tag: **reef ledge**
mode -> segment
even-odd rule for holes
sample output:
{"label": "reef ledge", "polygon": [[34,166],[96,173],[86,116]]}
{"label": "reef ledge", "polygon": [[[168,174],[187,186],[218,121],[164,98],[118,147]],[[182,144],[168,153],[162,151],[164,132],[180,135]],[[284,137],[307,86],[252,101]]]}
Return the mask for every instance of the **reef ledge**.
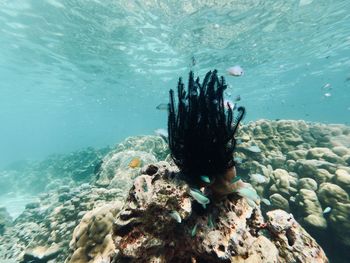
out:
{"label": "reef ledge", "polygon": [[[190,190],[187,184],[177,178],[177,168],[165,162],[160,162],[144,168],[136,179],[123,206],[113,221],[112,232],[112,240],[110,240],[110,233],[105,233],[109,240],[108,251],[104,251],[105,259],[99,254],[100,262],[233,262],[329,262],[323,250],[316,242],[296,221],[292,215],[282,210],[275,210],[268,212],[265,220],[259,206],[255,208],[250,207],[245,199],[233,194],[221,201],[211,205],[205,210],[197,208],[197,204],[189,194]],[[89,262],[96,262],[91,257]]]}

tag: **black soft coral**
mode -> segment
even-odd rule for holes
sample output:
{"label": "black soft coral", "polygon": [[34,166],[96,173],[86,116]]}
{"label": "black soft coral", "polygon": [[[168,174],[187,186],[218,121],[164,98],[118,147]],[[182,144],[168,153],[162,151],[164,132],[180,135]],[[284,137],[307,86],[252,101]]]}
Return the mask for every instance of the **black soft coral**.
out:
{"label": "black soft coral", "polygon": [[245,108],[240,106],[237,110],[239,114],[234,118],[234,112],[228,102],[225,106],[224,99],[224,91],[227,87],[224,77],[218,77],[216,69],[207,73],[201,85],[199,78],[195,79],[192,71],[190,72],[187,93],[180,77],[178,84],[178,102],[176,107],[174,95],[174,91],[170,89],[170,99],[168,121],[169,145],[172,157],[174,161],[185,175],[187,180],[194,183],[199,181],[201,175],[205,175],[211,178],[219,175],[235,165],[233,158],[233,153],[236,144],[235,135],[237,128],[245,113]]}

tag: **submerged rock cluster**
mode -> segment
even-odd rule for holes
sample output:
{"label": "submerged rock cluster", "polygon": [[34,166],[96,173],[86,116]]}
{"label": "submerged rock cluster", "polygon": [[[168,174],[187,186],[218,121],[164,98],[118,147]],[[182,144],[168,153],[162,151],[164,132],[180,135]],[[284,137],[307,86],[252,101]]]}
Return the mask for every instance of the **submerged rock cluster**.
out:
{"label": "submerged rock cluster", "polygon": [[[323,250],[315,241],[296,221],[292,215],[280,210],[276,210],[268,213],[266,222],[262,216],[259,208],[251,208],[244,198],[233,195],[226,199],[210,206],[207,210],[196,211],[196,205],[191,198],[189,186],[182,181],[178,181],[174,172],[165,164],[161,163],[151,169],[146,169],[144,174],[137,178],[122,209],[115,219],[113,230],[113,237],[117,253],[113,258],[113,262],[176,262],[319,262],[328,262]],[[179,215],[178,221],[171,215],[174,211]]]}
{"label": "submerged rock cluster", "polygon": [[36,194],[53,190],[62,185],[68,185],[71,187],[75,187],[90,180],[94,175],[96,165],[100,162],[101,158],[111,151],[110,147],[98,150],[89,147],[89,148],[66,155],[53,155],[42,161],[29,162],[29,161],[18,162],[8,166],[4,171],[0,171],[0,195],[10,194],[14,193],[19,194]]}
{"label": "submerged rock cluster", "polygon": [[[241,128],[239,136],[241,143],[237,148],[236,158],[240,158],[242,163],[238,166],[238,174],[246,175],[246,180],[253,184],[261,196],[271,201],[273,207],[264,207],[265,211],[278,208],[292,213],[303,226],[313,233],[318,233],[328,230],[332,231],[331,237],[333,241],[350,247],[350,202],[349,198],[350,170],[350,127],[343,125],[310,124],[303,121],[288,121],[284,120],[274,121],[261,120],[252,122]],[[252,174],[261,174],[264,178],[261,183],[253,180]],[[260,151],[254,152],[250,151],[252,145],[257,147]]]}
{"label": "submerged rock cluster", "polygon": [[[132,137],[128,138],[105,156],[102,163],[94,160],[95,167],[89,167],[89,175],[86,179],[89,183],[83,183],[78,186],[74,183],[67,183],[65,176],[55,188],[46,192],[39,194],[37,200],[27,204],[22,214],[11,223],[5,208],[0,208],[0,231],[2,225],[3,233],[0,232],[0,261],[12,262],[30,262],[35,259],[44,258],[49,255],[55,255],[54,262],[64,262],[69,254],[70,249],[80,248],[85,253],[90,254],[86,249],[87,244],[80,239],[80,242],[70,242],[72,235],[77,237],[86,236],[82,234],[88,228],[80,222],[80,230],[73,233],[80,221],[84,222],[88,221],[104,211],[103,207],[113,207],[115,214],[125,198],[134,178],[139,174],[141,167],[132,168],[128,166],[131,158],[140,157],[143,166],[149,162],[157,162],[158,158],[162,158],[167,154],[166,144],[162,139],[156,136],[146,136],[142,137]],[[81,162],[81,167],[77,166],[78,160],[73,159],[71,164],[68,159],[58,155],[59,161],[63,159],[66,167],[73,167],[69,174],[82,170],[86,166],[86,162]],[[112,180],[108,184],[100,185],[99,180],[104,176]],[[89,154],[93,150],[87,149],[87,156],[97,156],[97,154]],[[73,260],[80,258],[80,254],[74,254]],[[16,178],[21,181],[25,175]],[[147,148],[137,148],[146,146],[150,149],[146,153]],[[80,262],[87,262],[83,257]],[[51,178],[52,181],[57,182],[56,178]],[[50,164],[54,158],[50,157]],[[96,227],[100,231],[101,225]],[[145,145],[141,144],[143,138]],[[20,188],[19,192],[25,190]],[[43,173],[48,170],[44,169]]]}
{"label": "submerged rock cluster", "polygon": [[[129,189],[132,184],[132,179],[139,175],[140,170],[142,166],[156,162],[159,160],[164,160],[169,152],[166,142],[159,136],[137,136],[135,137],[130,137],[118,145],[114,150],[110,152],[103,158],[100,166],[96,174],[96,178],[93,182],[98,186],[111,188],[115,187]],[[138,160],[139,162],[135,167],[133,166],[129,167],[132,160]]]}
{"label": "submerged rock cluster", "polygon": [[[65,180],[50,177],[54,185],[38,196],[38,201],[29,203],[23,213],[13,221],[8,217],[5,209],[1,209],[3,216],[0,235],[0,262],[48,262],[123,262],[124,258],[138,263],[137,256],[155,262],[168,262],[163,260],[172,258],[174,262],[184,262],[186,258],[193,262],[294,262],[291,258],[306,262],[328,262],[322,250],[303,227],[323,245],[328,241],[350,248],[350,203],[349,199],[350,155],[350,127],[342,125],[328,125],[298,121],[272,121],[262,120],[243,125],[237,137],[237,147],[235,155],[238,175],[242,176],[242,180],[251,183],[261,197],[267,199],[272,203],[264,202],[255,209],[249,206],[244,198],[233,195],[215,204],[210,203],[206,211],[194,201],[189,192],[189,187],[175,176],[177,169],[167,156],[169,152],[164,139],[154,136],[141,136],[129,138],[95,161],[84,183],[67,184]],[[82,169],[74,159],[70,166],[67,158],[65,165],[73,170],[66,175]],[[16,189],[20,187],[24,176],[19,176]],[[136,165],[129,165],[137,157]],[[312,257],[320,261],[307,261]],[[333,262],[347,262],[341,259]]]}
{"label": "submerged rock cluster", "polygon": [[69,246],[72,253],[65,262],[76,263],[92,262],[92,258],[96,262],[109,262],[109,260],[115,253],[115,248],[112,237],[112,228],[113,222],[122,205],[119,201],[113,203],[104,205],[86,213],[79,224],[74,230],[72,239]]}
{"label": "submerged rock cluster", "polygon": [[55,262],[64,262],[67,256],[69,248],[69,241],[71,240],[74,229],[80,221],[89,211],[101,206],[112,203],[113,206],[122,205],[122,201],[125,195],[124,192],[118,189],[104,189],[84,184],[80,187],[72,188],[61,186],[57,191],[41,194],[37,202],[28,203],[22,214],[14,221],[12,226],[6,228],[2,236],[0,234],[0,259],[9,261],[11,258],[16,262],[32,262],[24,259],[37,255],[38,258],[54,248],[60,252],[55,253]]}

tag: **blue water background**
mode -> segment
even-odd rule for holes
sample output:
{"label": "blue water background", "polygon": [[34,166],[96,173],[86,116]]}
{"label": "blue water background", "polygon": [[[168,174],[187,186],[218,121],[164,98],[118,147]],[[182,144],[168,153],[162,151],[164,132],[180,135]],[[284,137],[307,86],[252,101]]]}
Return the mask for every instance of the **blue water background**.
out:
{"label": "blue water background", "polygon": [[[350,1],[303,0],[299,1],[254,0],[226,1],[183,1],[77,0],[2,0],[0,7],[0,168],[19,159],[40,159],[52,153],[64,153],[90,146],[101,147],[115,144],[127,136],[153,133],[156,128],[166,128],[166,113],[155,109],[157,105],[168,101],[169,88],[175,88],[178,76],[186,78],[191,65],[191,57],[195,56],[196,64],[192,69],[201,77],[210,69],[216,69],[226,77],[232,97],[239,94],[243,97],[240,103],[247,107],[246,121],[263,118],[272,119],[302,119],[308,121],[350,124]],[[226,68],[239,64],[245,71],[244,76],[235,78],[227,75]]]}

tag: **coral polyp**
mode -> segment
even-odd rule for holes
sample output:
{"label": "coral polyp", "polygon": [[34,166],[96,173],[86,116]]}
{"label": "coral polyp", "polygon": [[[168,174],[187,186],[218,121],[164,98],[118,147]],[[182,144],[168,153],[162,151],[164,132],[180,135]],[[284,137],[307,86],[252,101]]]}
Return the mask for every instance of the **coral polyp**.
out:
{"label": "coral polyp", "polygon": [[239,124],[245,113],[245,107],[238,107],[236,118],[230,104],[224,102],[224,90],[228,88],[223,76],[219,77],[216,70],[207,73],[202,83],[198,77],[194,80],[194,73],[190,71],[187,92],[185,90],[185,86],[181,78],[179,78],[177,90],[178,96],[178,100],[176,104],[174,91],[171,89],[169,93],[170,97],[168,121],[169,146],[171,151],[171,155],[175,163],[185,175],[185,179],[191,183],[199,183],[203,175],[208,177],[210,181],[223,174],[229,169],[235,166],[233,154],[236,145],[235,134]]}

